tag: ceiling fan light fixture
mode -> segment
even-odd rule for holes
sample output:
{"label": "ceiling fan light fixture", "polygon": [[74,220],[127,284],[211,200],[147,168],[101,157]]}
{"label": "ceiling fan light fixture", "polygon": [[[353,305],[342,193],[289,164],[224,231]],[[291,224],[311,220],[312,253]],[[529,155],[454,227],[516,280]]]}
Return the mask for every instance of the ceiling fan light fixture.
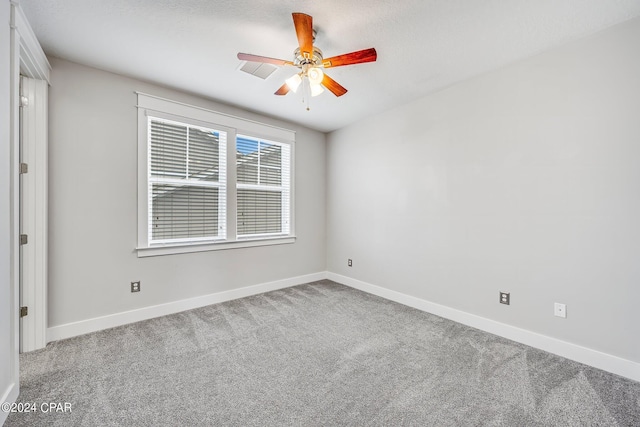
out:
{"label": "ceiling fan light fixture", "polygon": [[289,78],[285,81],[290,90],[294,92],[295,93],[302,82],[302,78],[301,78],[300,74],[295,74]]}
{"label": "ceiling fan light fixture", "polygon": [[311,82],[310,87],[311,96],[314,97],[319,95],[323,93],[324,92],[324,88],[319,84],[315,84]]}
{"label": "ceiling fan light fixture", "polygon": [[323,71],[319,68],[315,67],[311,67],[307,72],[307,76],[309,80],[312,85],[320,85],[323,79],[324,75]]}

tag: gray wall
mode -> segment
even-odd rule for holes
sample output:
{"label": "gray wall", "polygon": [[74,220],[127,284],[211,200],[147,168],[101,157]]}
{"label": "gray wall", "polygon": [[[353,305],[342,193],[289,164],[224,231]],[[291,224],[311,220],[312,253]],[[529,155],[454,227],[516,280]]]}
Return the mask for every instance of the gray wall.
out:
{"label": "gray wall", "polygon": [[[640,20],[636,19],[596,35],[472,79],[330,134],[327,151],[327,270],[399,292],[631,360],[640,363],[640,166]],[[568,319],[553,317],[553,302],[567,303]],[[511,306],[498,304],[498,291],[511,291]],[[347,267],[347,258],[353,258],[353,268]]]}
{"label": "gray wall", "polygon": [[[50,96],[49,267],[49,327],[134,309],[317,272],[325,271],[325,136],[321,133],[161,87],[50,57],[52,66]],[[295,185],[296,243],[292,244],[145,258],[138,258],[135,251],[137,236],[137,112],[135,90],[291,129],[296,131]],[[132,280],[142,280],[142,291],[136,295],[129,292]]]}
{"label": "gray wall", "polygon": [[[9,241],[11,228],[10,217],[10,127],[10,29],[9,25],[10,15],[10,3],[6,1],[0,1],[0,402],[12,383],[12,356],[10,343],[13,337],[10,321],[12,315],[10,302],[12,297],[10,278],[11,262],[11,250]],[[5,419],[6,414],[0,414],[0,422]]]}

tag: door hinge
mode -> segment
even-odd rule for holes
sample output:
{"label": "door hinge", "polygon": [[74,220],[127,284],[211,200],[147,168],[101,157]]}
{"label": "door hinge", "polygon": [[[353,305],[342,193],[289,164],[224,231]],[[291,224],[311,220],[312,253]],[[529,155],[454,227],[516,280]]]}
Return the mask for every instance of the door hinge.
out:
{"label": "door hinge", "polygon": [[24,245],[28,243],[28,235],[26,234],[21,234],[20,237],[20,245]]}
{"label": "door hinge", "polygon": [[28,307],[26,306],[22,306],[24,307],[20,307],[20,317],[24,317],[28,315]]}
{"label": "door hinge", "polygon": [[28,173],[28,164],[26,163],[20,163],[20,174],[23,174]]}
{"label": "door hinge", "polygon": [[21,97],[20,95],[20,107],[25,107],[29,105],[29,100],[26,96],[22,95]]}

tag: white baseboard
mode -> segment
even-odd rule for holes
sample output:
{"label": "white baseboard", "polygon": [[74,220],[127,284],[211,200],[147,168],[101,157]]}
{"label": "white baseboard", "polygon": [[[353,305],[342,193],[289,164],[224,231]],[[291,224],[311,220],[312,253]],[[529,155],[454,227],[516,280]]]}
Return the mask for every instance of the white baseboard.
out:
{"label": "white baseboard", "polygon": [[612,355],[523,329],[445,306],[334,273],[328,272],[319,272],[312,274],[295,277],[202,296],[80,321],[52,327],[47,329],[47,342],[54,341],[179,312],[271,291],[324,279],[329,279],[338,283],[451,320],[536,348],[612,373],[640,382],[640,363],[635,362]]}
{"label": "white baseboard", "polygon": [[334,273],[327,272],[327,279],[396,302],[469,326],[539,349],[615,374],[640,382],[640,363],[635,362],[595,350],[506,324],[468,313],[398,292]]}
{"label": "white baseboard", "polygon": [[[0,404],[5,403],[13,403],[17,400],[19,393],[19,388],[17,383],[11,383],[5,391],[0,398]],[[4,423],[9,413],[4,411],[0,409],[0,425],[4,425]]]}
{"label": "white baseboard", "polygon": [[240,288],[172,302],[109,315],[51,327],[47,329],[47,342],[55,341],[140,321],[214,304],[293,286],[325,279],[326,271],[311,274]]}

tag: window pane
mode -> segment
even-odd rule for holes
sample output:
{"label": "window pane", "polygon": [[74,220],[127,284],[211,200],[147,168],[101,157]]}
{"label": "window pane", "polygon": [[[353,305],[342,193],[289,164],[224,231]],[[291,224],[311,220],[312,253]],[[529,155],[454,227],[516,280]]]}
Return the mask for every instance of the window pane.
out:
{"label": "window pane", "polygon": [[259,182],[263,185],[269,185],[280,186],[282,182],[281,177],[282,151],[282,147],[278,146],[278,145],[261,142],[260,149],[260,171]]}
{"label": "window pane", "polygon": [[260,178],[260,184],[265,185],[281,186],[281,169],[275,169],[271,168],[261,167],[260,170],[261,175]]}
{"label": "window pane", "polygon": [[237,140],[237,175],[239,184],[252,184],[278,186],[282,184],[281,168],[282,164],[282,148],[280,145],[246,137],[239,136]]}
{"label": "window pane", "polygon": [[261,156],[260,161],[261,165],[274,167],[281,168],[281,147],[277,145],[269,144],[263,142],[261,145],[261,150],[260,152]]}
{"label": "window pane", "polygon": [[238,211],[237,230],[238,235],[262,234],[271,233],[280,233],[282,230],[282,196],[280,192],[242,189],[238,189],[237,196],[237,207]]}
{"label": "window pane", "polygon": [[238,182],[244,184],[258,184],[258,169],[257,165],[242,163],[238,165],[237,170]]}
{"label": "window pane", "polygon": [[199,237],[217,237],[219,233],[218,215],[219,199],[219,189],[214,187],[179,186],[160,184],[152,184],[152,202],[151,223],[153,240],[176,239]]}
{"label": "window pane", "polygon": [[236,148],[238,156],[246,156],[252,154],[256,154],[258,151],[258,142],[259,141],[239,136],[238,135],[236,144]]}
{"label": "window pane", "polygon": [[208,181],[219,181],[219,166],[220,162],[219,149],[219,132],[205,131],[195,128],[189,128],[189,141],[188,164],[189,178]]}
{"label": "window pane", "polygon": [[240,137],[238,137],[236,144],[237,151],[236,155],[237,173],[237,180],[239,183],[250,184],[258,184],[258,141]]}
{"label": "window pane", "polygon": [[187,135],[187,128],[188,127],[151,120],[151,130],[150,128],[151,146],[150,152],[151,158],[151,174],[156,176],[185,177],[186,173]]}

